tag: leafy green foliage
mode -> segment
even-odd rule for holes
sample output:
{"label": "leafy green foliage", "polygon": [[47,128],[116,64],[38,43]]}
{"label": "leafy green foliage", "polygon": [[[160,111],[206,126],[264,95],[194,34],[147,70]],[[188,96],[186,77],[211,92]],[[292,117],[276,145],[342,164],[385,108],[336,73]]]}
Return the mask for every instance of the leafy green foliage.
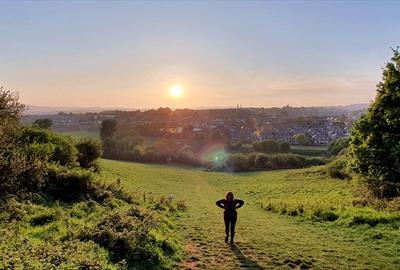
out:
{"label": "leafy green foliage", "polygon": [[97,159],[101,157],[102,153],[102,147],[98,140],[96,140],[89,138],[88,138],[80,140],[77,144],[76,142],[75,146],[78,152],[77,156],[77,160],[81,168],[89,168],[94,166]]}
{"label": "leafy green foliage", "polygon": [[245,171],[249,169],[249,165],[248,158],[244,155],[240,153],[237,153],[230,155],[226,162],[227,166],[229,167],[236,172]]}
{"label": "leafy green foliage", "polygon": [[351,177],[348,167],[348,158],[342,156],[334,160],[326,166],[327,170],[328,173],[330,177],[340,179],[350,179]]}
{"label": "leafy green foliage", "polygon": [[258,141],[252,144],[254,145],[252,146],[255,151],[269,153],[286,152],[290,150],[290,145],[284,142],[280,142],[275,140],[266,140],[262,141]]}
{"label": "leafy green foliage", "polygon": [[394,55],[383,71],[383,80],[377,86],[377,94],[375,100],[370,106],[366,114],[361,117],[355,124],[351,134],[349,153],[351,157],[351,168],[361,179],[370,190],[379,198],[400,196],[400,92],[400,52],[394,49]]}
{"label": "leafy green foliage", "polygon": [[297,168],[301,168],[319,165],[322,165],[326,163],[324,159],[316,157],[308,157],[296,154],[286,153],[270,154],[260,153],[256,153],[254,160],[254,168],[261,169],[280,169]]}
{"label": "leafy green foliage", "polygon": [[16,127],[19,123],[21,116],[22,111],[24,110],[25,106],[19,102],[19,98],[17,93],[6,90],[2,87],[0,87],[0,124],[1,122],[0,129],[0,138],[5,136],[8,129]]}
{"label": "leafy green foliage", "polygon": [[[164,218],[167,213],[161,209],[154,212],[155,202],[149,203],[146,207],[130,204],[131,199],[118,183],[100,185],[99,192],[107,191],[107,199],[100,201],[86,200],[73,203],[61,203],[55,202],[49,197],[38,195],[34,202],[18,201],[14,198],[2,201],[0,205],[0,259],[0,269],[22,268],[27,269],[158,269],[167,268],[179,254],[181,250],[178,240],[171,236],[172,225]],[[171,206],[179,204],[170,202]],[[129,202],[121,198],[129,198]]]}
{"label": "leafy green foliage", "polygon": [[47,118],[40,118],[42,119],[38,119],[33,122],[33,126],[34,126],[45,129],[50,129],[53,124],[52,120]]}
{"label": "leafy green foliage", "polygon": [[89,194],[92,189],[92,182],[93,180],[90,172],[78,168],[70,169],[61,166],[53,165],[49,165],[47,169],[47,180],[43,185],[42,189],[45,193],[49,194],[58,199],[65,201],[74,201],[82,199]]}
{"label": "leafy green foliage", "polygon": [[[28,128],[18,128],[19,113],[21,108],[15,95],[0,90],[0,104],[4,108],[0,112],[3,120],[8,121],[9,129],[0,129],[0,269],[157,269],[166,268],[181,248],[177,241],[168,235],[172,225],[163,219],[166,215],[161,208],[156,210],[154,205],[149,205],[147,209],[133,208],[133,196],[125,191],[120,184],[120,180],[110,184],[94,180],[94,172],[86,168],[93,166],[101,153],[100,145],[92,140],[83,140],[74,145],[71,138],[58,135],[46,129],[36,127]],[[169,202],[170,209],[175,209],[174,213],[183,209],[181,204]],[[172,210],[167,215],[172,215]]]}
{"label": "leafy green foliage", "polygon": [[100,136],[101,140],[112,138],[115,133],[117,130],[117,126],[118,122],[114,119],[106,119],[102,121],[100,129]]}
{"label": "leafy green foliage", "polygon": [[303,145],[311,145],[312,143],[311,139],[304,134],[303,133],[300,133],[295,135],[294,134],[293,138],[298,144]]}
{"label": "leafy green foliage", "polygon": [[269,155],[262,153],[258,153],[255,158],[254,165],[255,168],[265,168],[267,167],[267,163],[270,160]]}
{"label": "leafy green foliage", "polygon": [[58,135],[50,131],[36,128],[21,128],[16,134],[15,138],[18,143],[26,148],[26,151],[32,155],[36,155],[43,156],[39,153],[43,153],[43,149],[49,149],[45,152],[48,154],[48,162],[53,162],[58,163],[63,166],[67,166],[70,167],[75,165],[77,157],[77,151],[75,147],[71,138]]}
{"label": "leafy green foliage", "polygon": [[349,138],[342,138],[335,140],[330,143],[327,150],[327,156],[332,157],[330,156],[335,156],[340,154],[348,147],[349,143]]}

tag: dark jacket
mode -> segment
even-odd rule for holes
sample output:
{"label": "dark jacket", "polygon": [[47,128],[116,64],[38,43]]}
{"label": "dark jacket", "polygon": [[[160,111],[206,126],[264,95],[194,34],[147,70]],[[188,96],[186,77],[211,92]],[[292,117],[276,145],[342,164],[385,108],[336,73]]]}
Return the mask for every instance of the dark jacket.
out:
{"label": "dark jacket", "polygon": [[216,202],[216,205],[221,208],[225,210],[224,213],[230,215],[235,215],[237,214],[236,210],[244,205],[244,201],[243,200],[235,199],[231,200],[233,201],[229,201],[225,199],[221,199]]}

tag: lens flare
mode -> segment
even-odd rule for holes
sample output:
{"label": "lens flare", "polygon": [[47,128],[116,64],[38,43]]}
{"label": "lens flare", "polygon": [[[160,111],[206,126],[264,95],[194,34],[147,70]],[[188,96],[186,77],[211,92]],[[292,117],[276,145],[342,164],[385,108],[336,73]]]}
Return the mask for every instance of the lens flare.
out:
{"label": "lens flare", "polygon": [[211,142],[204,146],[200,152],[200,157],[202,161],[209,162],[217,166],[223,165],[227,159],[228,155],[225,150],[225,146],[224,143],[218,142]]}

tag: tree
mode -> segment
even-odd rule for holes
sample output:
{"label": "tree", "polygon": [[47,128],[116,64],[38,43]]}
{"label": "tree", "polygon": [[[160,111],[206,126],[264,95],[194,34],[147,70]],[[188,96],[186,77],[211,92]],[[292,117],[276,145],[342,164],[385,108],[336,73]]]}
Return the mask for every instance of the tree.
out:
{"label": "tree", "polygon": [[53,124],[52,120],[47,118],[40,118],[42,119],[38,119],[33,122],[33,126],[35,126],[45,129],[50,129]]}
{"label": "tree", "polygon": [[17,93],[6,90],[2,87],[0,87],[0,137],[2,137],[6,130],[13,127],[17,126],[21,117],[21,114],[25,107],[24,105],[19,102],[19,97]]}
{"label": "tree", "polygon": [[377,86],[377,93],[374,101],[368,109],[367,113],[362,116],[355,124],[353,128],[350,140],[349,154],[351,158],[350,166],[354,173],[356,173],[374,195],[380,198],[400,196],[400,51],[396,49],[392,58],[386,65],[383,71],[383,79]]}
{"label": "tree", "polygon": [[312,144],[311,140],[304,134],[302,133],[301,133],[294,135],[293,138],[295,142],[301,145],[308,145]]}
{"label": "tree", "polygon": [[117,130],[117,126],[118,122],[114,119],[106,119],[102,121],[100,129],[100,137],[103,142],[105,139],[109,139],[113,137],[113,136]]}
{"label": "tree", "polygon": [[90,138],[79,141],[75,146],[78,151],[77,158],[78,164],[79,162],[80,167],[85,168],[89,168],[94,166],[97,159],[101,157],[102,153],[102,148],[100,143],[96,140]]}

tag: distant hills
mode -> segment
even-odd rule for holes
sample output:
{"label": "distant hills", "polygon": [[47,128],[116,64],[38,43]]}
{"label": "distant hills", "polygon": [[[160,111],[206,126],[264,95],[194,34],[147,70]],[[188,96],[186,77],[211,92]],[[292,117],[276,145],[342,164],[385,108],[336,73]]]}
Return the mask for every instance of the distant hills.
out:
{"label": "distant hills", "polygon": [[[119,110],[123,111],[127,111],[138,110],[137,108],[115,107],[53,107],[43,106],[27,105],[27,110],[23,113],[26,115],[47,115],[56,114],[60,112],[64,112],[69,113],[71,112],[76,113],[96,112],[109,111]],[[349,111],[354,111],[365,110],[370,105],[366,103],[361,104],[354,104],[339,106],[316,106],[313,108],[329,108],[338,110]],[[214,107],[199,107],[197,108],[191,108],[201,110],[207,109],[228,109],[221,107],[216,108]],[[150,108],[145,109],[140,110],[146,110]]]}
{"label": "distant hills", "polygon": [[97,112],[113,110],[122,110],[127,111],[134,110],[133,108],[113,107],[53,107],[41,106],[27,105],[27,109],[24,112],[25,115],[43,115],[56,114],[60,112],[64,112],[68,113],[70,112],[77,113],[82,112],[80,113],[93,112]]}

